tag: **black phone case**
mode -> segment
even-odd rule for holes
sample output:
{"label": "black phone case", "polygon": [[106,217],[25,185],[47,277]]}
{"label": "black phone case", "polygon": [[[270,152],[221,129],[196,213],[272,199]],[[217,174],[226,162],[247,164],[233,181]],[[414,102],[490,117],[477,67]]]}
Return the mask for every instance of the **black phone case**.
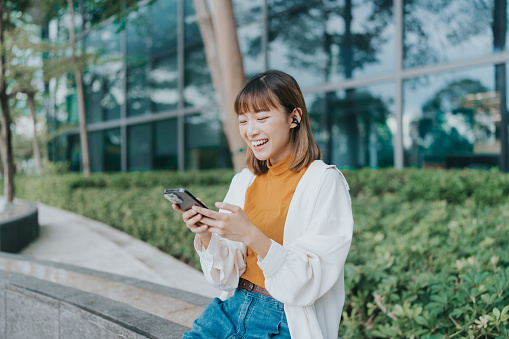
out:
{"label": "black phone case", "polygon": [[[169,189],[165,190],[163,194],[166,199],[173,203],[174,202],[184,211],[191,209],[191,207],[195,205],[207,208],[206,206],[197,199],[188,191],[182,188],[178,189]],[[181,202],[175,201],[172,194],[182,201]]]}

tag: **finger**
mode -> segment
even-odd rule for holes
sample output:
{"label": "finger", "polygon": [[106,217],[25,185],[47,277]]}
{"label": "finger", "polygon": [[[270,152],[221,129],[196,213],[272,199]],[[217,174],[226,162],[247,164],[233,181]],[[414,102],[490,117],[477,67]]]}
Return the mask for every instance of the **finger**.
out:
{"label": "finger", "polygon": [[192,209],[198,213],[208,217],[212,219],[218,219],[221,217],[221,213],[215,211],[209,210],[211,209],[204,208],[197,206],[193,206]]}
{"label": "finger", "polygon": [[192,209],[189,210],[185,212],[184,212],[182,216],[185,222],[197,214],[197,212]]}
{"label": "finger", "polygon": [[215,227],[219,227],[223,225],[223,222],[218,220],[207,217],[203,217],[200,222],[207,225]]}
{"label": "finger", "polygon": [[223,230],[222,229],[217,227],[209,226],[208,228],[208,232],[210,233],[214,233],[222,237],[225,235]]}
{"label": "finger", "polygon": [[192,232],[198,234],[202,233],[207,232],[207,231],[209,227],[208,225],[203,225],[202,223],[202,225],[198,227],[193,227],[195,228],[191,229]]}
{"label": "finger", "polygon": [[230,211],[233,212],[237,211],[238,208],[240,208],[236,205],[234,205],[222,202],[216,202],[215,205],[217,208]]}
{"label": "finger", "polygon": [[175,203],[172,204],[173,209],[179,212],[184,213],[184,211]]}
{"label": "finger", "polygon": [[195,227],[195,224],[199,222],[202,217],[202,215],[201,214],[197,214],[197,215],[189,219],[186,223],[186,226],[187,224],[188,228],[193,227]]}

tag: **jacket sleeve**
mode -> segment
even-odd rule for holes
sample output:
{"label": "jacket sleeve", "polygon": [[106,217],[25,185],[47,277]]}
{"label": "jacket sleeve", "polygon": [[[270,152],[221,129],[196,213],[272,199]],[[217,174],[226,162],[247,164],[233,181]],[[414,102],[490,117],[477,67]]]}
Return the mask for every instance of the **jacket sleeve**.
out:
{"label": "jacket sleeve", "polygon": [[[273,241],[268,253],[263,260],[257,262],[264,273],[266,289],[278,300],[288,305],[295,306],[309,306],[326,293],[336,284],[344,267],[345,261],[351,244],[353,229],[353,220],[350,197],[345,179],[337,169],[327,169],[317,196],[305,233],[290,244],[283,246]],[[284,227],[292,227],[291,224]]]}
{"label": "jacket sleeve", "polygon": [[[212,234],[211,240],[206,250],[197,235],[194,240],[194,246],[199,256],[202,269],[206,279],[212,286],[220,290],[227,291],[233,291],[238,285],[239,277],[245,272],[247,248],[243,243],[229,240],[221,237],[216,234]],[[224,200],[227,203],[238,205],[238,197],[240,174],[237,174],[233,179],[227,194]],[[224,210],[220,210],[220,212],[231,213],[228,211]]]}

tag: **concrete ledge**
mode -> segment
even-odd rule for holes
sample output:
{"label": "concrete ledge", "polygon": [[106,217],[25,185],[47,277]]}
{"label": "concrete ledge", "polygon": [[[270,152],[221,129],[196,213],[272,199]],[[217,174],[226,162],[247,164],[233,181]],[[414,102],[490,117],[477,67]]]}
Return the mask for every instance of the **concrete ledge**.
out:
{"label": "concrete ledge", "polygon": [[132,338],[136,339],[149,338],[157,339],[162,338],[179,338],[189,328],[178,324],[122,303],[94,294],[21,274],[0,270],[0,337],[16,339],[37,338]]}
{"label": "concrete ledge", "polygon": [[[0,221],[0,251],[16,253],[20,251],[38,236],[39,232],[38,213],[37,207],[33,204],[22,200],[16,200],[16,202],[12,205],[11,210],[4,213],[5,218]],[[19,208],[19,212],[15,211]]]}
{"label": "concrete ledge", "polygon": [[[45,276],[51,275],[55,277],[54,273],[48,269],[53,268],[69,272],[73,272],[114,282],[134,287],[138,289],[149,291],[164,296],[180,300],[204,308],[211,302],[211,298],[170,287],[161,285],[143,280],[119,275],[72,265],[44,260],[25,255],[0,252],[0,270],[10,271],[32,276],[46,280]],[[43,271],[46,267],[46,272]]]}

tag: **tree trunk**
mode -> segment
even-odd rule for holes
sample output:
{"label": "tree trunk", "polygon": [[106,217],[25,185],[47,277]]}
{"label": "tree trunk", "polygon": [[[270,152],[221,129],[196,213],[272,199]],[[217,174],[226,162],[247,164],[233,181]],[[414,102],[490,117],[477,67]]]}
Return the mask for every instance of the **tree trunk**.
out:
{"label": "tree trunk", "polygon": [[207,7],[206,0],[193,0],[199,27],[206,52],[206,56],[214,87],[216,90],[220,107],[223,114],[223,130],[228,142],[229,148],[232,155],[232,162],[236,173],[245,167],[246,152],[245,154],[246,145],[239,132],[238,125],[238,119],[234,110],[234,100],[245,82],[241,51],[238,42],[232,4],[231,0],[214,0],[213,5],[212,18]]}
{"label": "tree trunk", "polygon": [[35,112],[34,98],[34,94],[32,93],[28,93],[28,95],[27,100],[31,118],[32,118],[34,131],[33,129],[33,156],[37,175],[42,173],[42,169],[40,151],[38,140],[37,131],[36,127],[37,123]]}
{"label": "tree trunk", "polygon": [[90,175],[90,163],[88,141],[86,117],[84,94],[83,83],[80,69],[77,62],[76,53],[76,47],[74,23],[74,13],[73,0],[67,0],[71,21],[70,19],[69,36],[72,48],[72,61],[75,67],[74,73],[77,93],[79,117],[80,135],[81,155],[82,159],[83,173],[86,178]]}
{"label": "tree trunk", "polygon": [[[3,139],[3,146],[4,180],[4,197],[8,203],[12,203],[14,196],[14,168],[12,150],[12,137],[10,127],[11,121],[6,90],[5,72],[6,68],[6,61],[5,52],[2,48],[0,52],[0,65],[1,69],[0,74],[0,103],[2,111],[3,119],[1,127],[1,136]],[[5,46],[4,35],[5,26],[4,25],[4,2],[0,1],[0,46]]]}

